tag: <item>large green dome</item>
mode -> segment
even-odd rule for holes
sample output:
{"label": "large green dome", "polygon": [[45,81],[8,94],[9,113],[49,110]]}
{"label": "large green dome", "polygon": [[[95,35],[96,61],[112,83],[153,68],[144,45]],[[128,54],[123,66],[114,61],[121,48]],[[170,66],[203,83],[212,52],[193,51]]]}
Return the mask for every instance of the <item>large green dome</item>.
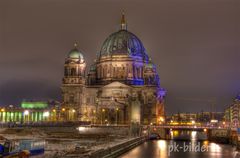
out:
{"label": "large green dome", "polygon": [[129,56],[139,56],[143,58],[144,59],[148,59],[148,57],[144,47],[142,43],[138,37],[132,33],[124,29],[122,29],[110,35],[104,42],[101,49],[99,56],[100,58],[104,56],[110,56],[120,54],[125,54]]}
{"label": "large green dome", "polygon": [[145,60],[148,60],[148,56],[144,47],[142,43],[138,37],[134,34],[128,31],[127,29],[127,25],[124,14],[122,14],[121,25],[120,30],[111,34],[104,42],[101,48],[101,50],[99,54],[98,53],[98,58],[101,59],[101,58],[106,56],[121,55],[127,55],[130,57],[136,57],[136,56],[140,57]]}

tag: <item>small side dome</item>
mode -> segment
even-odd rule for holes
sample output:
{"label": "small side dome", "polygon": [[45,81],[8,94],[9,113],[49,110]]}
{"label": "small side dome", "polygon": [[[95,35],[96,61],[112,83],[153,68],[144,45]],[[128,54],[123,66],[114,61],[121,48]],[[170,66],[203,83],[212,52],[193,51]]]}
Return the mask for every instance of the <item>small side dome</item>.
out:
{"label": "small side dome", "polygon": [[74,49],[71,50],[68,55],[68,59],[76,60],[80,60],[82,63],[84,60],[83,54],[79,51],[77,47],[78,47],[78,45],[76,42],[74,45]]}
{"label": "small side dome", "polygon": [[153,63],[150,57],[149,60],[145,65],[145,69],[147,69],[148,71],[148,69],[152,70],[153,68],[155,71],[156,67]]}
{"label": "small side dome", "polygon": [[69,53],[68,57],[71,58],[75,59],[82,58],[83,58],[83,56],[81,52],[77,49],[72,49]]}

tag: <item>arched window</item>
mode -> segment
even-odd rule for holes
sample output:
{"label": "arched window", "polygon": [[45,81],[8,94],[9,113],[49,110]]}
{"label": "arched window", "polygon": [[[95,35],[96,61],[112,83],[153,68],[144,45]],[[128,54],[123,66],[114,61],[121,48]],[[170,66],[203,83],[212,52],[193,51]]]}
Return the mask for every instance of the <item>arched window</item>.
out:
{"label": "arched window", "polygon": [[75,76],[76,74],[76,69],[75,68],[71,68],[71,76]]}

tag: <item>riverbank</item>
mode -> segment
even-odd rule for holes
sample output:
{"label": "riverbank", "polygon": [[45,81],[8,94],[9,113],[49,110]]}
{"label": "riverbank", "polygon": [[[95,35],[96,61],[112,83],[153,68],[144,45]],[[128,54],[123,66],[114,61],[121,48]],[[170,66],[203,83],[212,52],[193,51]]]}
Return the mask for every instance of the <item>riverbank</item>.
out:
{"label": "riverbank", "polygon": [[29,128],[23,127],[25,128],[0,128],[0,135],[7,139],[21,140],[19,139],[38,139],[45,140],[45,152],[43,156],[46,158],[54,158],[67,157],[77,155],[77,157],[84,157],[92,155],[97,155],[96,153],[100,152],[105,150],[105,153],[113,153],[118,147],[127,145],[127,144],[131,145],[135,143],[136,137],[129,137],[129,128],[117,128],[119,127],[111,128],[93,128],[95,127],[87,128],[63,127],[51,127],[39,128],[41,127],[36,128],[28,127]]}

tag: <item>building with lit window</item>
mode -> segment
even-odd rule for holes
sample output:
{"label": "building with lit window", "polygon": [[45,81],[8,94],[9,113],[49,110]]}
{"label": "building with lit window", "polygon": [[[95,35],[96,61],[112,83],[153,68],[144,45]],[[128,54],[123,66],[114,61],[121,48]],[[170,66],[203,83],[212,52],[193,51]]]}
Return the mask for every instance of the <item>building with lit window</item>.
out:
{"label": "building with lit window", "polygon": [[168,119],[168,123],[170,123],[177,124],[175,123],[184,124],[193,124],[197,123],[203,125],[207,125],[212,123],[212,121],[216,123],[218,123],[224,121],[224,112],[209,112],[201,111],[203,112],[193,113],[180,113],[174,114],[169,118]]}
{"label": "building with lit window", "polygon": [[233,103],[231,104],[225,109],[224,118],[227,124],[232,127],[237,127],[239,126],[240,118],[240,94],[238,95],[237,95],[233,101]]}
{"label": "building with lit window", "polygon": [[1,106],[0,113],[0,122],[3,123],[16,122],[21,123],[25,123],[44,122],[53,122],[58,120],[60,112],[61,111],[59,103],[58,103],[54,101],[22,101],[20,106],[8,105],[10,106]]}
{"label": "building with lit window", "polygon": [[100,51],[94,63],[90,66],[89,71],[86,71],[86,63],[83,54],[79,49],[77,43],[69,53],[65,61],[64,68],[64,76],[62,82],[62,105],[61,120],[74,121],[90,121],[91,123],[104,124],[127,124],[134,122],[144,124],[158,124],[164,122],[164,104],[165,90],[160,87],[160,80],[158,75],[156,66],[152,61],[139,38],[134,34],[127,30],[127,24],[123,13],[120,28],[118,31],[113,33],[104,41]]}

